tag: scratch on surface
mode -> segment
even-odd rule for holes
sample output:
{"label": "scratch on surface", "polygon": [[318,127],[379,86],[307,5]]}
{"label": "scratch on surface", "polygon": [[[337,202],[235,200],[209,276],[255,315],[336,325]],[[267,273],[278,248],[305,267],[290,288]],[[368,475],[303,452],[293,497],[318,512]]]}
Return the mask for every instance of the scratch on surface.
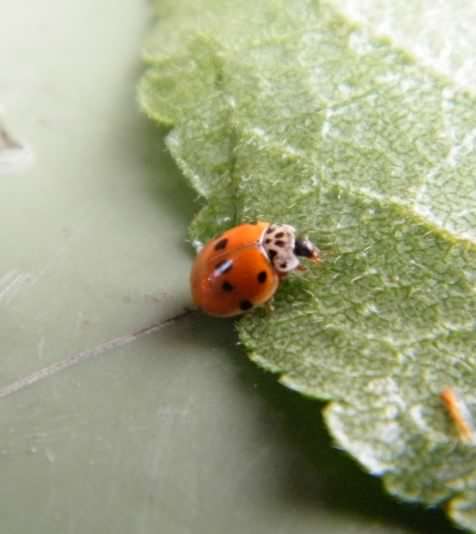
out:
{"label": "scratch on surface", "polygon": [[154,333],[194,313],[194,310],[186,309],[180,313],[161,322],[136,331],[128,335],[117,337],[100,344],[91,349],[79,352],[67,357],[64,359],[36,371],[31,374],[17,380],[10,384],[0,388],[0,399],[7,397],[21,390],[60,372],[92,358],[112,350],[125,346],[138,339]]}
{"label": "scratch on surface", "polygon": [[0,279],[0,303],[3,302],[9,303],[14,297],[16,293],[22,289],[22,287],[29,283],[33,276],[29,273],[22,273],[15,271],[10,271],[3,275]]}
{"label": "scratch on surface", "polygon": [[31,149],[18,142],[0,123],[0,175],[4,174],[4,175],[21,170],[30,165],[33,159],[33,154]]}
{"label": "scratch on surface", "polygon": [[84,314],[82,311],[78,311],[76,315],[76,320],[74,326],[73,338],[77,339],[78,338],[80,334],[81,326],[84,320]]}
{"label": "scratch on surface", "polygon": [[[27,272],[23,273],[14,270],[8,272],[0,278],[0,303],[10,304],[19,292],[27,288],[32,288],[45,276],[58,265],[59,261],[68,249],[73,238],[71,237],[52,254],[38,272],[34,273]],[[79,237],[83,233],[83,229],[80,228],[75,238]]]}
{"label": "scratch on surface", "polygon": [[41,337],[37,345],[37,353],[38,359],[42,360],[43,359],[45,343],[45,337]]}

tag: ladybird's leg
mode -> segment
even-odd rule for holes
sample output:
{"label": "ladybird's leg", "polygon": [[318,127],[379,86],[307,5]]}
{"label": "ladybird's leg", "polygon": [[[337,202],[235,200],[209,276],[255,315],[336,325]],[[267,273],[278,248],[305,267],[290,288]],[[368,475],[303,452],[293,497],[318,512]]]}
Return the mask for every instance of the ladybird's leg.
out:
{"label": "ladybird's leg", "polygon": [[273,297],[263,304],[263,308],[266,314],[267,315],[273,313],[275,309],[273,303]]}

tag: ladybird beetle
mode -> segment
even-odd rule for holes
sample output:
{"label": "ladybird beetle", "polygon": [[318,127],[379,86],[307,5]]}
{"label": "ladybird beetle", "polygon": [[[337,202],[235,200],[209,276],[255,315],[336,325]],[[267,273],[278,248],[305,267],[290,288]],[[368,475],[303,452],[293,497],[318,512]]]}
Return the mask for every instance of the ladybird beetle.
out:
{"label": "ladybird beetle", "polygon": [[201,249],[196,258],[191,271],[191,288],[193,301],[200,309],[210,315],[222,317],[229,317],[241,314],[270,300],[278,288],[280,280],[290,272],[302,268],[298,256],[305,257],[313,261],[319,261],[319,250],[309,239],[296,237],[296,231],[292,226],[259,221],[255,223],[245,223],[232,228],[211,240]]}

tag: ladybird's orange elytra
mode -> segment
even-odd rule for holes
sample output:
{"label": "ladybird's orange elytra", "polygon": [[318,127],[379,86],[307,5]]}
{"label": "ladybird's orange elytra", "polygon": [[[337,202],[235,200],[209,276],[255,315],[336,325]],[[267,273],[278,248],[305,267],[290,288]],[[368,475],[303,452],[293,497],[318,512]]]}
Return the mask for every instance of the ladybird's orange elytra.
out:
{"label": "ladybird's orange elytra", "polygon": [[308,239],[296,239],[294,227],[287,225],[280,225],[259,221],[255,223],[244,223],[228,230],[211,240],[200,250],[193,264],[191,275],[191,290],[194,303],[207,314],[222,317],[229,317],[243,313],[269,301],[277,290],[281,278],[291,271],[298,269],[300,264],[297,256],[303,256],[315,261],[319,258],[319,250]]}

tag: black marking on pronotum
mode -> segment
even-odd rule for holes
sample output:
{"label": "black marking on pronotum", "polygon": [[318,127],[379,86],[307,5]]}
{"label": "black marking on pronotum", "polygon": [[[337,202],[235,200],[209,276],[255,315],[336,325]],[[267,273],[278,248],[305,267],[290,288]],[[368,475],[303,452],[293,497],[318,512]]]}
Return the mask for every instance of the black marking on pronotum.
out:
{"label": "black marking on pronotum", "polygon": [[266,271],[262,271],[257,275],[257,279],[259,283],[263,283],[265,282],[267,278],[267,274]]}
{"label": "black marking on pronotum", "polygon": [[223,274],[227,273],[232,269],[233,265],[233,261],[229,259],[225,259],[216,264],[215,269],[215,276],[219,276]]}
{"label": "black marking on pronotum", "polygon": [[252,308],[253,306],[252,302],[251,302],[248,300],[241,300],[239,306],[242,311],[246,311]]}
{"label": "black marking on pronotum", "polygon": [[280,266],[281,269],[286,269],[287,265],[287,263],[281,263]]}
{"label": "black marking on pronotum", "polygon": [[285,242],[281,240],[277,240],[276,242],[275,240],[275,245],[279,247],[283,247],[285,246]]}
{"label": "black marking on pronotum", "polygon": [[274,231],[274,227],[273,226],[269,226],[266,231],[266,234],[269,234],[273,232]]}
{"label": "black marking on pronotum", "polygon": [[222,285],[222,289],[227,292],[229,292],[233,290],[234,288],[232,284],[227,281],[224,281]]}
{"label": "black marking on pronotum", "polygon": [[215,244],[214,248],[216,251],[225,249],[228,243],[228,239],[226,238],[224,238],[220,240]]}
{"label": "black marking on pronotum", "polygon": [[277,251],[272,249],[268,251],[268,255],[271,261],[272,260],[273,260],[276,255],[277,255]]}
{"label": "black marking on pronotum", "polygon": [[282,232],[278,232],[275,237],[279,239],[280,238],[284,237],[284,232],[280,231]]}
{"label": "black marking on pronotum", "polygon": [[270,242],[272,241],[271,238],[266,238],[265,241],[266,244],[272,243]]}

